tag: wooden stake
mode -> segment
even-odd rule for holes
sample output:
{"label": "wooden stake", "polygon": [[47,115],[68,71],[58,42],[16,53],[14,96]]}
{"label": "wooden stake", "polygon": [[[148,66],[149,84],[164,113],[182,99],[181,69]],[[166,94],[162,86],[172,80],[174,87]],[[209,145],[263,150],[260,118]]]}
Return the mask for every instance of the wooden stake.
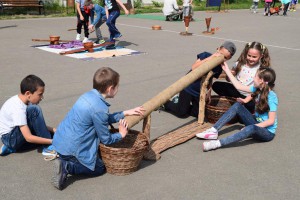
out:
{"label": "wooden stake", "polygon": [[202,84],[200,92],[199,105],[198,124],[202,124],[204,123],[205,113],[205,106],[206,102],[207,88],[210,80],[213,74],[213,72],[211,71],[205,76],[203,76],[201,82]]}

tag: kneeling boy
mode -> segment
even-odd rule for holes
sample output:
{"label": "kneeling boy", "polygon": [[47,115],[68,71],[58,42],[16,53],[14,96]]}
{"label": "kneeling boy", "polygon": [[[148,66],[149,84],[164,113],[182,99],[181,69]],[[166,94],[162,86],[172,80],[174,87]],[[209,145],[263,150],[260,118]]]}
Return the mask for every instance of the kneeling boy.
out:
{"label": "kneeling boy", "polygon": [[[105,173],[105,166],[98,154],[98,148],[100,142],[106,145],[116,143],[126,136],[127,132],[127,122],[122,118],[129,115],[143,115],[144,108],[139,107],[122,112],[118,112],[111,114],[109,112],[109,108],[110,104],[104,99],[112,98],[117,94],[119,85],[119,74],[110,68],[104,67],[97,70],[93,79],[93,89],[82,95],[73,106],[63,121],[59,125],[54,137],[53,142],[54,149],[57,151],[60,157],[54,163],[54,173],[52,179],[52,183],[57,189],[62,190],[68,174],[74,175],[79,174],[98,176]],[[115,123],[119,122],[119,133],[110,133],[108,126],[111,123]]]}

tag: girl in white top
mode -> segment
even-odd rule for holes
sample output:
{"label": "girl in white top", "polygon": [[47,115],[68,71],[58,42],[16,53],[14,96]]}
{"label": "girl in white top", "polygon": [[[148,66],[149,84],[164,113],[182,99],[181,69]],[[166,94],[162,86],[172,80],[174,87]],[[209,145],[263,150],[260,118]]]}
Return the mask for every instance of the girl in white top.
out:
{"label": "girl in white top", "polygon": [[[244,49],[241,54],[232,70],[232,72],[235,76],[237,80],[241,83],[246,86],[252,86],[254,82],[253,80],[255,75],[257,71],[260,67],[270,67],[270,56],[268,50],[264,45],[259,42],[251,42],[246,44]],[[250,94],[250,93],[239,90],[236,89],[231,83],[227,82],[213,82],[212,88],[217,94],[221,96],[225,96],[237,98],[244,98]],[[255,105],[253,101],[251,101],[247,103],[246,102],[245,106],[252,114],[254,111],[254,107]]]}

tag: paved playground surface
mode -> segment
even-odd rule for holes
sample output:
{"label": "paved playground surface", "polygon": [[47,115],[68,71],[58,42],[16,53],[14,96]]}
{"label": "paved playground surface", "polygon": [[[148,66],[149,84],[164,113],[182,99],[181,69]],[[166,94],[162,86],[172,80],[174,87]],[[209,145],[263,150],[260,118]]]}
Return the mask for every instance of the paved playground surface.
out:
{"label": "paved playground surface", "polygon": [[[201,148],[203,140],[193,139],[162,153],[162,158],[156,162],[142,161],[141,166],[137,172],[126,176],[116,176],[109,174],[94,178],[78,177],[69,177],[67,188],[60,192],[51,186],[52,163],[44,161],[42,155],[37,149],[0,158],[0,198],[4,200],[9,199],[120,199],[239,199],[299,199],[300,175],[299,171],[300,161],[300,153],[298,122],[300,116],[299,95],[300,78],[299,61],[300,50],[299,33],[300,12],[291,12],[287,17],[279,16],[263,17],[262,10],[257,14],[252,14],[247,10],[231,10],[227,13],[195,12],[196,22],[191,22],[189,31],[195,35],[188,37],[180,36],[179,32],[184,31],[184,23],[176,23],[150,19],[121,16],[116,23],[123,35],[118,45],[147,53],[142,55],[89,61],[83,61],[39,50],[30,46],[37,44],[31,41],[32,38],[47,39],[50,34],[60,35],[62,40],[73,40],[77,32],[67,30],[75,27],[76,17],[64,18],[5,20],[0,21],[1,54],[0,75],[0,106],[7,99],[19,92],[19,83],[25,76],[32,73],[41,77],[46,83],[45,98],[41,104],[48,125],[57,126],[80,95],[91,89],[93,73],[100,67],[109,66],[121,74],[121,81],[118,96],[108,101],[112,104],[110,112],[128,109],[142,104],[186,74],[199,52],[206,51],[213,52],[225,40],[234,41],[237,47],[237,54],[228,62],[231,66],[238,57],[246,42],[259,41],[266,45],[270,52],[273,68],[277,71],[276,91],[280,100],[278,116],[279,126],[275,139],[268,143],[261,143],[249,140],[218,150],[204,153]],[[151,139],[191,122],[194,118],[179,119],[165,112],[152,112]],[[205,30],[204,18],[212,16],[211,27],[220,27],[215,35],[206,36],[201,33]],[[227,136],[237,130],[237,125],[224,128],[221,137]],[[150,30],[152,25],[161,25],[163,30],[159,31]],[[109,35],[105,24],[102,28],[104,37]],[[133,128],[141,131],[141,123]],[[96,37],[92,33],[91,38]]]}

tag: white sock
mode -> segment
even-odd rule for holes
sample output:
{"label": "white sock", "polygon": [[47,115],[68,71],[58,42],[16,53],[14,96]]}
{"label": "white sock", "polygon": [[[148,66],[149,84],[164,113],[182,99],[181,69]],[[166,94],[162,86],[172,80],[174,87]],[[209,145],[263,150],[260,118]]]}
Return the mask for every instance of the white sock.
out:
{"label": "white sock", "polygon": [[220,140],[216,140],[217,148],[220,148],[221,146]]}

